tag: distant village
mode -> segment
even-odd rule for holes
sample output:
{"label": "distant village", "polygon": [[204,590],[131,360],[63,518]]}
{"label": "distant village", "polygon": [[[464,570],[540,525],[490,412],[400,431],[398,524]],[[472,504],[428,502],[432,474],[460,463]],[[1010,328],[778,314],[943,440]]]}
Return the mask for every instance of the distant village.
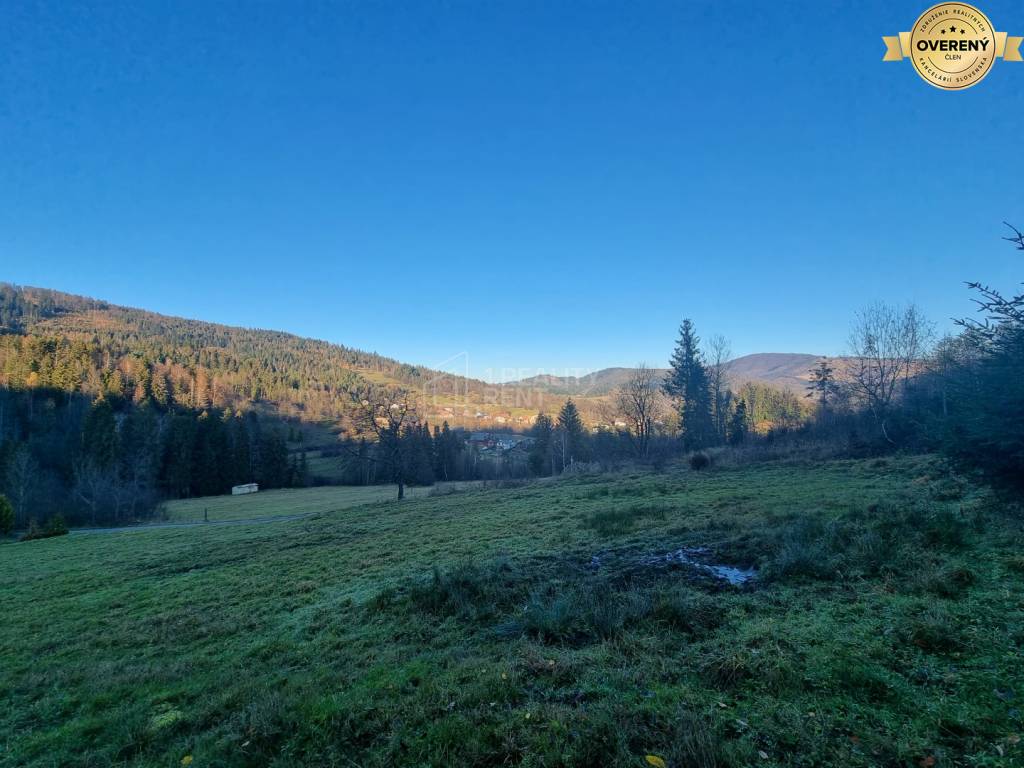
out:
{"label": "distant village", "polygon": [[520,434],[508,433],[472,432],[466,443],[481,453],[492,453],[498,455],[522,453],[527,453],[535,442],[535,438]]}
{"label": "distant village", "polygon": [[536,415],[527,417],[523,416],[513,416],[508,412],[492,415],[476,410],[463,409],[459,411],[453,407],[442,407],[439,412],[441,418],[451,421],[455,419],[474,419],[478,421],[492,421],[496,424],[506,426],[523,428],[531,426],[536,420]]}
{"label": "distant village", "polygon": [[[512,451],[528,452],[530,446],[533,442],[533,438],[516,432],[527,432],[537,422],[537,414],[521,415],[514,415],[510,412],[489,413],[473,408],[464,408],[445,406],[438,409],[428,420],[432,422],[437,421],[446,421],[453,426],[459,426],[470,431],[468,444],[481,452],[490,452],[497,454]],[[591,422],[591,431],[610,430],[616,431],[627,428],[627,423],[619,419],[615,419],[609,422],[600,421],[596,423]],[[479,427],[485,424],[493,424],[493,431],[472,430],[472,425]]]}

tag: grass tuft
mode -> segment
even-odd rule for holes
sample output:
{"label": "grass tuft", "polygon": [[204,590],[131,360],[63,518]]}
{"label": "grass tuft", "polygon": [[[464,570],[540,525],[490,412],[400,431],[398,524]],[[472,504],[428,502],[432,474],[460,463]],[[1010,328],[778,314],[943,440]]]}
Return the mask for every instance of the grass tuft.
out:
{"label": "grass tuft", "polygon": [[584,524],[602,536],[608,537],[621,535],[632,531],[638,522],[645,519],[664,520],[669,507],[663,504],[636,503],[628,506],[596,512],[585,518]]}

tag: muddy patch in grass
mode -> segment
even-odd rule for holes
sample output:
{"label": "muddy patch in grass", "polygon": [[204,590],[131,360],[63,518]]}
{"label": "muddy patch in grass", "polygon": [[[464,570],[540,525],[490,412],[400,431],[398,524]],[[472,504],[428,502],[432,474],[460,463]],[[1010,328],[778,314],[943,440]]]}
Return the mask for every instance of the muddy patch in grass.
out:
{"label": "muddy patch in grass", "polygon": [[757,572],[755,568],[746,568],[707,561],[710,556],[710,551],[703,547],[684,547],[662,554],[654,554],[643,557],[640,561],[641,565],[653,568],[679,566],[691,568],[702,574],[706,574],[736,586],[744,584],[756,578]]}
{"label": "muddy patch in grass", "polygon": [[364,607],[371,614],[384,613],[440,620],[456,619],[470,631],[490,633],[502,638],[528,637],[545,644],[559,644],[576,647],[611,640],[631,631],[659,632],[669,628],[693,636],[705,635],[724,620],[710,593],[745,586],[755,579],[755,570],[716,562],[710,549],[676,546],[660,553],[634,547],[594,553],[571,553],[517,559],[501,558],[482,565],[468,563],[412,577],[381,594]]}
{"label": "muddy patch in grass", "polygon": [[742,586],[756,579],[758,574],[756,568],[715,562],[713,552],[707,547],[679,547],[664,551],[643,553],[616,551],[592,556],[588,567],[594,571],[602,570],[640,576],[644,575],[657,576],[658,572],[681,571],[699,580],[709,580],[735,586]]}

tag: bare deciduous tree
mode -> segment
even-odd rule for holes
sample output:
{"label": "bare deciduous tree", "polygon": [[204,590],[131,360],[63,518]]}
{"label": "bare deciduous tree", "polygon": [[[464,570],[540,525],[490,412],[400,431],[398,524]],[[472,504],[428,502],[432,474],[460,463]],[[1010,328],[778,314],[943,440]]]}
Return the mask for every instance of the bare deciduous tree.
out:
{"label": "bare deciduous tree", "polygon": [[377,443],[375,448],[368,457],[383,467],[390,478],[398,487],[398,500],[403,499],[409,465],[402,434],[404,428],[416,424],[417,420],[415,403],[408,391],[381,387],[366,387],[352,393],[352,423],[357,437],[369,438]]}
{"label": "bare deciduous tree", "polygon": [[705,357],[707,361],[709,389],[711,396],[714,421],[719,440],[725,441],[729,407],[728,371],[730,366],[731,348],[729,340],[722,335],[718,334],[711,337],[705,344]]}
{"label": "bare deciduous tree", "polygon": [[635,452],[640,459],[647,459],[656,422],[665,405],[664,396],[661,391],[661,383],[654,370],[643,363],[639,363],[628,381],[616,393],[616,407],[617,413],[627,425],[629,435]]}
{"label": "bare deciduous tree", "polygon": [[849,387],[875,417],[885,435],[885,419],[901,385],[905,385],[927,352],[933,336],[932,325],[914,304],[901,308],[878,302],[858,313],[850,337],[851,359],[846,367],[845,373]]}
{"label": "bare deciduous tree", "polygon": [[35,460],[26,446],[22,445],[15,452],[8,466],[7,477],[10,500],[14,508],[15,516],[15,527],[25,526],[31,517],[30,510],[31,501],[36,487],[39,468]]}
{"label": "bare deciduous tree", "polygon": [[89,523],[95,526],[102,512],[111,511],[115,520],[119,520],[120,506],[117,478],[112,470],[100,468],[95,462],[87,458],[81,458],[75,462],[74,471],[75,480],[73,490],[75,495],[89,511]]}

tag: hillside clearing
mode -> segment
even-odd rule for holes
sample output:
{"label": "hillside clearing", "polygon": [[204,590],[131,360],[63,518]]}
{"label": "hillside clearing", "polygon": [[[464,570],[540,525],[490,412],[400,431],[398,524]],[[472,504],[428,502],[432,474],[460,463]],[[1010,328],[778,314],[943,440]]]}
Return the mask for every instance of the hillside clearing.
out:
{"label": "hillside clearing", "polygon": [[[171,522],[187,522],[202,521],[207,517],[211,521],[239,520],[332,512],[368,504],[395,501],[397,492],[394,485],[380,486],[325,486],[301,489],[277,489],[239,496],[226,495],[167,501],[160,508],[160,517]],[[472,482],[438,483],[429,487],[410,487],[406,489],[407,496],[412,498],[469,488],[479,484]]]}
{"label": "hillside clearing", "polygon": [[[704,473],[619,474],[358,506],[300,521],[56,539],[0,547],[0,653],[0,765],[179,765],[188,756],[192,765],[421,765],[642,766],[646,754],[662,756],[669,766],[1010,765],[1019,758],[1024,628],[1020,524],[982,492],[965,485],[932,458],[758,466]],[[650,557],[700,546],[710,562],[757,570],[756,580],[738,589],[687,565]]]}

